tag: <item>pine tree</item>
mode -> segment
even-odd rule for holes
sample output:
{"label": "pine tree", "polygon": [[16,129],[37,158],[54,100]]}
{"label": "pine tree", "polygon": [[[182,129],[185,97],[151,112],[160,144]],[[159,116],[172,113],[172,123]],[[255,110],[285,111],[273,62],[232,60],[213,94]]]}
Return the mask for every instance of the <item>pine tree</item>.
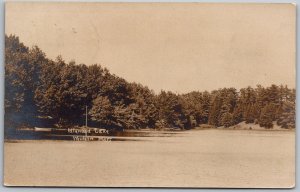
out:
{"label": "pine tree", "polygon": [[255,106],[256,105],[252,105],[247,107],[247,112],[245,118],[246,123],[254,123],[255,119],[257,119],[257,110]]}
{"label": "pine tree", "polygon": [[242,122],[243,118],[242,110],[241,110],[239,106],[238,106],[235,108],[234,109],[232,116],[233,114],[233,124],[237,124],[241,122]]}
{"label": "pine tree", "polygon": [[259,121],[259,125],[262,127],[271,128],[273,127],[273,123],[272,120],[273,122],[272,113],[273,108],[270,104],[266,106],[262,109]]}
{"label": "pine tree", "polygon": [[211,111],[210,111],[208,123],[211,125],[218,126],[221,124],[219,117],[220,117],[220,113],[221,103],[220,98],[217,94],[213,100],[212,103]]}
{"label": "pine tree", "polygon": [[98,125],[102,127],[111,127],[116,123],[112,121],[115,120],[111,117],[113,117],[113,107],[108,97],[107,96],[103,97],[101,96],[99,96],[93,100],[93,104],[91,110],[90,108],[89,115],[91,116],[91,120],[98,122]]}
{"label": "pine tree", "polygon": [[[202,123],[207,124],[208,122],[210,112],[211,108],[211,97],[209,92],[205,91],[204,93],[203,91],[200,110],[200,116],[199,118],[201,119],[198,119],[198,123]],[[196,118],[197,120],[197,117]]]}
{"label": "pine tree", "polygon": [[233,125],[233,115],[230,113],[228,112],[224,114],[222,118],[222,125],[225,127],[231,127],[229,126]]}
{"label": "pine tree", "polygon": [[292,102],[286,101],[283,105],[281,114],[280,115],[278,118],[277,124],[284,128],[295,128],[295,106]]}

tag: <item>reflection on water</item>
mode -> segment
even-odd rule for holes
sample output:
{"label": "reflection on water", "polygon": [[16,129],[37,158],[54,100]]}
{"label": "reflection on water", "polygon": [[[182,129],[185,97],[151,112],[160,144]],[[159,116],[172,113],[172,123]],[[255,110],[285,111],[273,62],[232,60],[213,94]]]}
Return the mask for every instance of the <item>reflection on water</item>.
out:
{"label": "reflection on water", "polygon": [[142,138],[157,137],[171,137],[177,135],[183,131],[166,131],[144,130],[136,130],[114,131],[108,131],[107,133],[91,132],[87,134],[80,132],[71,132],[66,129],[57,129],[39,130],[37,131],[33,129],[28,129],[24,130],[18,130],[14,133],[10,134],[7,140],[55,140],[78,141],[139,141],[146,140]]}

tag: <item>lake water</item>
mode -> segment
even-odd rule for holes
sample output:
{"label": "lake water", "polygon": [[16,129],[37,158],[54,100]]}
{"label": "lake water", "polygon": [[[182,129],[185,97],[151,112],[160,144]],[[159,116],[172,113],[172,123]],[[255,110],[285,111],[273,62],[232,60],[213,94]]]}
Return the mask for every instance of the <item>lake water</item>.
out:
{"label": "lake water", "polygon": [[[145,137],[153,137],[151,138],[160,137],[169,137],[182,132],[183,131],[160,131],[151,129],[135,130],[127,130],[123,131],[117,130],[112,130],[96,128],[87,128],[89,129],[81,128],[67,128],[63,129],[51,128],[38,128],[41,130],[36,130],[33,128],[23,129],[12,131],[6,135],[6,140],[49,140],[80,141],[84,140],[93,141],[133,141],[140,140]],[[14,130],[13,128],[9,130]]]}
{"label": "lake water", "polygon": [[[4,181],[6,185],[38,186],[88,186],[93,187],[97,186],[108,187],[260,187],[293,187],[295,182],[295,131],[265,131],[243,130],[195,130],[180,132],[173,132],[154,134],[149,137],[126,137],[127,140],[80,142],[72,141],[30,140],[14,142],[5,142],[4,175]],[[124,137],[112,137],[116,138],[126,138]]]}

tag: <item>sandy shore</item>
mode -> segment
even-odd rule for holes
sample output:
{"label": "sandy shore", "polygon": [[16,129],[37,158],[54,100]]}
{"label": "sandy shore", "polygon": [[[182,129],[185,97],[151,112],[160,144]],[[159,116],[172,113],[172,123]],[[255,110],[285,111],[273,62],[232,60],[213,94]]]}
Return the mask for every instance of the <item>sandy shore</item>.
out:
{"label": "sandy shore", "polygon": [[68,141],[37,141],[5,142],[4,175],[4,185],[33,186],[78,186],[127,187],[245,187],[293,187],[295,182],[295,132],[291,131],[219,130],[212,130],[196,130],[179,133],[171,137],[162,137],[140,138],[141,141],[82,142]]}

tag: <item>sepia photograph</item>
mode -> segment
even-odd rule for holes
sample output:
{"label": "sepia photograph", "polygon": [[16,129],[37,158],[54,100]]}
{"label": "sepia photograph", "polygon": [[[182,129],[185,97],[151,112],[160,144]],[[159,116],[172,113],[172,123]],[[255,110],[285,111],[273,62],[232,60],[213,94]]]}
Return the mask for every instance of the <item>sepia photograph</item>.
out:
{"label": "sepia photograph", "polygon": [[4,167],[4,186],[77,187],[129,187],[174,188],[294,188],[295,184],[296,52],[296,4],[256,3],[121,3],[79,2],[25,2],[5,2],[5,34]]}

